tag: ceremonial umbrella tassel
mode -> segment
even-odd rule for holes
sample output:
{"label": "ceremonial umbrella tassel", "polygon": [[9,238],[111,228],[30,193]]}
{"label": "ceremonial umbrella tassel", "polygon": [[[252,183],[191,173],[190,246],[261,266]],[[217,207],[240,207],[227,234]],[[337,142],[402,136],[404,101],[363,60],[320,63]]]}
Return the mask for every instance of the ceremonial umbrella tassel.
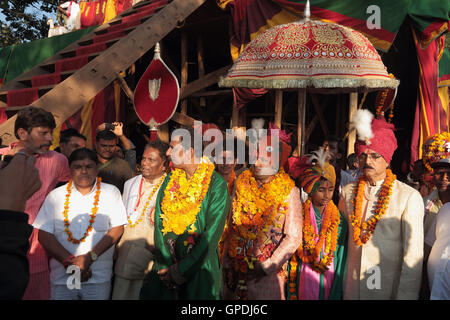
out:
{"label": "ceremonial umbrella tassel", "polygon": [[136,87],[134,94],[134,109],[140,120],[149,127],[151,132],[150,140],[155,140],[157,131],[159,126],[169,121],[175,112],[178,104],[180,91],[178,81],[174,74],[167,66],[161,58],[160,53],[160,45],[156,42],[154,53],[154,57],[147,69],[140,79]]}

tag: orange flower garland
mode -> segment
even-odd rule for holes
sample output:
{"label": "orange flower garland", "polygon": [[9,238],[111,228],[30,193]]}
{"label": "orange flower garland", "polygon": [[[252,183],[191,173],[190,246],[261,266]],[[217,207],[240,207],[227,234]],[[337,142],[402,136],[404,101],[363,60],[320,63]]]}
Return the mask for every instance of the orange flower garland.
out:
{"label": "orange flower garland", "polygon": [[[325,272],[332,261],[337,247],[338,232],[338,228],[340,221],[339,211],[335,204],[331,200],[328,204],[324,213],[323,222],[319,236],[314,232],[314,228],[311,222],[309,211],[310,211],[311,202],[309,198],[303,205],[303,219],[304,223],[303,228],[303,241],[297,251],[298,256],[304,261],[302,262],[311,263],[314,270],[320,273]],[[323,253],[322,259],[320,259],[320,254]],[[323,248],[325,243],[324,251]]]}
{"label": "orange flower garland", "polygon": [[128,227],[133,228],[137,225],[144,219],[147,208],[154,194],[159,188],[164,180],[166,176],[166,174],[163,174],[157,184],[152,190],[147,200],[140,216],[136,219],[135,223],[132,222],[129,216],[127,219],[128,221]]}
{"label": "orange flower garland", "polygon": [[189,226],[189,233],[193,233],[197,230],[194,225],[196,221],[197,215],[200,211],[203,200],[208,190],[215,165],[207,158],[203,157],[201,162],[193,175],[188,182],[184,170],[178,169],[174,169],[164,192],[164,197],[161,206],[161,216],[163,228],[162,231],[165,234],[172,232],[178,235],[183,234]]}
{"label": "orange flower garland", "polygon": [[82,238],[76,240],[69,229],[70,227],[70,223],[68,217],[69,206],[70,202],[69,201],[71,193],[71,190],[73,182],[72,179],[68,182],[67,188],[67,192],[65,201],[64,206],[64,210],[62,213],[64,217],[65,232],[68,236],[68,240],[74,244],[78,244],[81,242],[85,242],[86,237],[88,236],[93,227],[92,226],[95,220],[98,209],[99,198],[101,190],[100,191],[101,182],[101,178],[97,176],[96,191],[94,198],[93,208],[91,209],[91,213],[88,227]]}
{"label": "orange flower garland", "polygon": [[238,289],[237,294],[240,299],[246,299],[247,284],[246,281],[248,270],[254,270],[254,261],[261,260],[254,256],[254,247],[258,239],[273,226],[282,228],[281,221],[288,208],[286,200],[295,184],[282,168],[271,180],[259,189],[257,183],[250,170],[243,172],[236,181],[236,196],[233,202],[232,209],[232,220],[229,238],[228,255],[234,262],[234,270],[238,272]]}
{"label": "orange flower garland", "polygon": [[354,196],[352,200],[353,211],[349,218],[353,228],[353,241],[359,246],[365,244],[370,238],[373,233],[378,222],[386,212],[392,192],[392,190],[396,177],[389,168],[386,171],[386,177],[382,185],[378,196],[378,200],[376,205],[374,214],[370,219],[365,222],[362,222],[362,207],[364,196],[364,191],[366,180],[363,175],[360,177],[354,190]]}

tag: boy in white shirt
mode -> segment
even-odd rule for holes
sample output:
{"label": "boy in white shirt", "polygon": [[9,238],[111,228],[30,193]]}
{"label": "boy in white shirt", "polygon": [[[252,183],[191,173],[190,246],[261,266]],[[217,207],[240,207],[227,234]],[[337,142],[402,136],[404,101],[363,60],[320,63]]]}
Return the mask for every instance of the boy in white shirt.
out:
{"label": "boy in white shirt", "polygon": [[66,26],[69,32],[80,29],[81,25],[80,18],[80,7],[77,0],[73,1],[67,1],[62,4],[58,6],[58,10],[67,16],[66,22]]}

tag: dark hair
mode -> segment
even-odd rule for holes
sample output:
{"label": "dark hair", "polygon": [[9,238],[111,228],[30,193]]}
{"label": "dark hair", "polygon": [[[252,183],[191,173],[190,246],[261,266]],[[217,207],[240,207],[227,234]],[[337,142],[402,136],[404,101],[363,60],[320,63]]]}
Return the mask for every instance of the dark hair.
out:
{"label": "dark hair", "polygon": [[[201,158],[203,154],[203,143],[199,143],[198,147],[194,148],[195,144],[195,132],[194,128],[190,127],[186,127],[182,126],[184,127],[178,128],[188,131],[188,135],[186,138],[188,139],[185,139],[185,135],[184,134],[174,135],[175,137],[179,136],[182,137],[181,146],[182,144],[183,149],[187,151],[188,147],[193,149],[194,151],[194,155],[199,158]],[[196,134],[200,136],[202,135],[198,134]]]}
{"label": "dark hair", "polygon": [[66,143],[70,141],[72,137],[76,137],[84,139],[85,141],[87,140],[85,136],[80,133],[75,129],[74,128],[70,128],[60,132],[60,143]]}
{"label": "dark hair", "polygon": [[330,135],[326,137],[323,142],[327,141],[328,142],[336,142],[337,144],[338,151],[339,153],[343,153],[344,148],[343,146],[342,139],[340,139],[336,136],[332,135]]}
{"label": "dark hair", "polygon": [[56,126],[55,119],[51,113],[43,109],[34,107],[26,107],[18,112],[16,120],[14,126],[14,130],[15,136],[19,139],[17,132],[19,128],[23,128],[25,130],[29,133],[35,127],[47,127],[53,130]]}
{"label": "dark hair", "polygon": [[354,165],[358,160],[358,158],[355,153],[351,153],[353,154],[348,155],[347,160],[347,164],[351,170],[352,168],[353,170]]}
{"label": "dark hair", "polygon": [[147,148],[153,148],[159,151],[159,156],[160,156],[164,163],[164,166],[167,167],[169,163],[169,160],[166,153],[170,146],[167,143],[160,140],[154,140],[152,141],[151,141],[145,146],[144,151],[144,153]]}
{"label": "dark hair", "polygon": [[98,164],[98,160],[96,152],[90,149],[86,148],[81,148],[73,151],[69,157],[68,161],[69,165],[74,161],[82,160],[87,159],[91,160]]}
{"label": "dark hair", "polygon": [[117,137],[112,131],[108,130],[101,130],[103,131],[99,131],[96,136],[96,142],[97,142],[101,139],[106,140],[108,141],[117,139]]}

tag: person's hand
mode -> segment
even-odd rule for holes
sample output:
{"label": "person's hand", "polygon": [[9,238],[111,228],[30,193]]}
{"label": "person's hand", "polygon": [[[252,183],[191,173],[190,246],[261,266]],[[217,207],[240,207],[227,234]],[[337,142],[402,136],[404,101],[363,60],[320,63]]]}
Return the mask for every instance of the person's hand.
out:
{"label": "person's hand", "polygon": [[171,281],[169,269],[167,268],[166,268],[158,271],[157,273],[161,281],[170,289],[172,289],[174,286]]}
{"label": "person's hand", "polygon": [[255,281],[256,283],[260,281],[263,277],[267,275],[262,267],[261,263],[258,261],[254,261],[253,264],[254,264],[254,268],[251,273],[250,271],[249,274],[249,278]]}
{"label": "person's hand", "polygon": [[113,132],[117,137],[119,137],[123,136],[123,123],[119,122],[113,122],[113,125],[115,125]]}
{"label": "person's hand", "polygon": [[42,184],[39,176],[39,172],[34,165],[36,159],[32,156],[29,156],[19,151],[13,158],[7,166],[0,171],[0,209],[24,212],[26,201],[40,188]]}
{"label": "person's hand", "polygon": [[100,124],[97,128],[97,131],[102,131],[106,129],[105,123]]}
{"label": "person's hand", "polygon": [[90,267],[92,263],[92,260],[89,253],[83,255],[77,256],[72,259],[72,264],[78,266],[81,272],[81,282],[85,282],[86,281],[92,276],[92,271],[91,273]]}

